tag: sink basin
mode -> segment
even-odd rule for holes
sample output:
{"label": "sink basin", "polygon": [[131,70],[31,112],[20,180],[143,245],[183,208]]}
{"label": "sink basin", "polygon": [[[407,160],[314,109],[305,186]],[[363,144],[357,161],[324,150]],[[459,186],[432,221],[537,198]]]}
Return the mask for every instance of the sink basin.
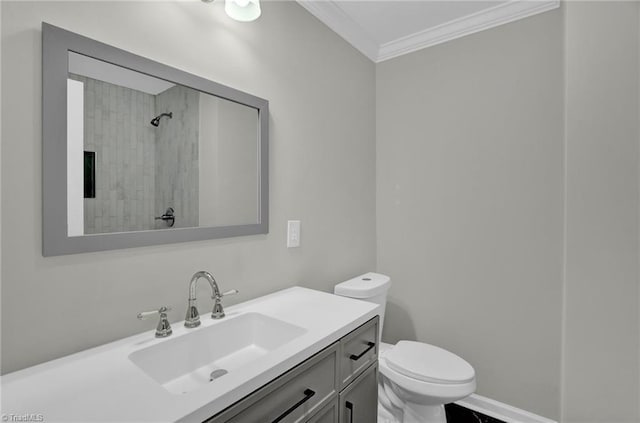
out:
{"label": "sink basin", "polygon": [[251,312],[234,317],[229,317],[210,326],[198,328],[189,333],[132,353],[128,357],[134,364],[168,391],[175,394],[184,394],[215,382],[226,375],[268,355],[278,348],[304,334],[306,330],[298,326],[258,313]]}

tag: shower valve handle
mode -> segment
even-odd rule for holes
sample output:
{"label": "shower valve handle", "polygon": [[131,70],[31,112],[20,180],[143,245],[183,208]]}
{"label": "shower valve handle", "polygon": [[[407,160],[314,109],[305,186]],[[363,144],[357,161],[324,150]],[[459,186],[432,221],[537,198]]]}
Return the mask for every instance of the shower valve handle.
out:
{"label": "shower valve handle", "polygon": [[157,216],[153,219],[157,220],[161,220],[166,221],[170,228],[174,225],[175,221],[175,213],[174,208],[171,207],[167,208],[164,214],[160,216]]}

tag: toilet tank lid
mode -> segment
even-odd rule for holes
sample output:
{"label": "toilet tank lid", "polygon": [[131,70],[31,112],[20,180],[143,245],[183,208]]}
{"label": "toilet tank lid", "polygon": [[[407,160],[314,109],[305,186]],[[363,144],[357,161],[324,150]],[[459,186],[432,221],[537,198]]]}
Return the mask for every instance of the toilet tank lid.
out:
{"label": "toilet tank lid", "polygon": [[390,279],[388,276],[372,272],[369,272],[338,284],[334,288],[334,294],[354,298],[369,298],[386,293],[390,286]]}

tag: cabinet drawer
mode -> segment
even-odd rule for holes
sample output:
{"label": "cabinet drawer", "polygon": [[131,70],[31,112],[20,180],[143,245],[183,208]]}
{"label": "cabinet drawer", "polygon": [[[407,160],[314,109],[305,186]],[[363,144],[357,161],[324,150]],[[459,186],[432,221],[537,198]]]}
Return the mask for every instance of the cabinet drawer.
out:
{"label": "cabinet drawer", "polygon": [[366,323],[340,340],[339,355],[340,385],[339,389],[341,390],[354,380],[358,375],[372,364],[377,361],[378,351],[378,329],[379,319],[377,316]]}
{"label": "cabinet drawer", "polygon": [[286,423],[303,422],[330,401],[337,395],[337,358],[338,344],[336,343],[259,390],[242,401],[236,409],[237,414],[230,410],[214,420],[215,422],[222,421],[230,423],[266,423],[277,422]]}

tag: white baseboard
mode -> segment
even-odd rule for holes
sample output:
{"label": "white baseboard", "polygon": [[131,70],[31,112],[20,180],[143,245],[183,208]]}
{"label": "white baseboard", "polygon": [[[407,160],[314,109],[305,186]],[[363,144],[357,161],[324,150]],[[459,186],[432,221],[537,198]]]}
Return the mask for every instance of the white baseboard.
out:
{"label": "white baseboard", "polygon": [[503,421],[507,423],[557,423],[556,421],[543,417],[509,405],[473,393],[472,395],[462,400],[457,401],[456,404],[483,414]]}

